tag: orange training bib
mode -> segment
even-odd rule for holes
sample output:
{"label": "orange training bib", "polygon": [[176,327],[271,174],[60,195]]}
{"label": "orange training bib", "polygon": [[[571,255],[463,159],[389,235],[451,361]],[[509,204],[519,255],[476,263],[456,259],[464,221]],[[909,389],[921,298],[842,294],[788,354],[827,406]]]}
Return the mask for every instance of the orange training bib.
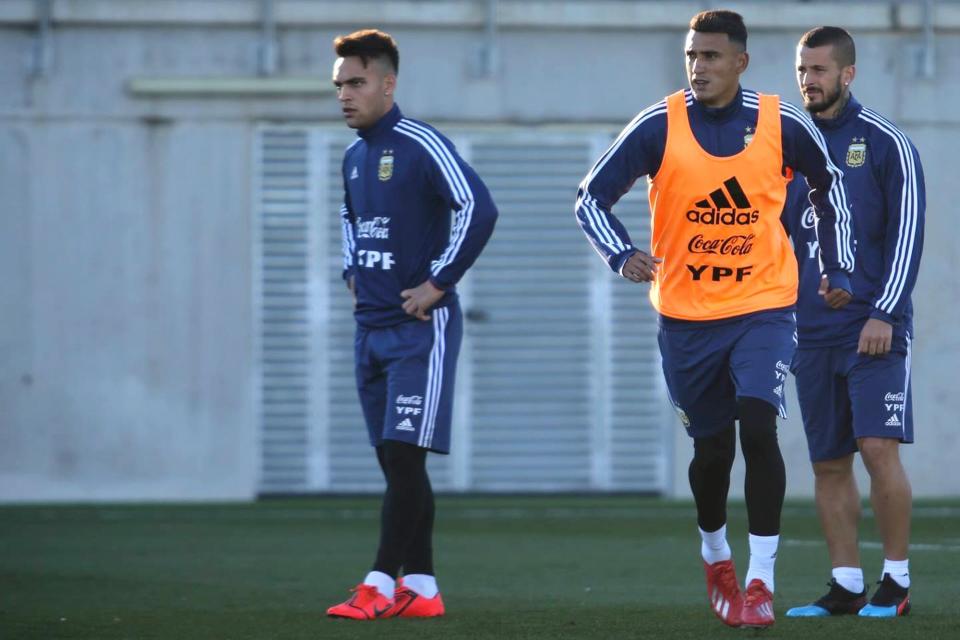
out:
{"label": "orange training bib", "polygon": [[686,320],[715,320],[768,309],[787,307],[796,303],[798,281],[796,260],[780,219],[789,178],[783,176],[779,97],[760,94],[756,133],[743,151],[731,157],[716,157],[706,152],[696,140],[689,123],[683,90],[667,97],[668,126],[665,153],[658,173],[650,179],[649,200],[652,217],[651,255],[664,258],[649,294],[654,307],[665,316]]}

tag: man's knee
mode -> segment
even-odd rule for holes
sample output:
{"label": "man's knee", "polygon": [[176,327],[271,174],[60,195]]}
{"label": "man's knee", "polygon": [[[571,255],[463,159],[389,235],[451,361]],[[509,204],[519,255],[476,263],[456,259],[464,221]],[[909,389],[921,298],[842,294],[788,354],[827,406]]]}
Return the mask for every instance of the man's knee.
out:
{"label": "man's knee", "polygon": [[858,439],[858,446],[861,456],[868,471],[879,470],[887,467],[900,465],[899,450],[899,440],[892,438],[865,437]]}
{"label": "man's knee", "polygon": [[740,425],[740,435],[741,445],[745,456],[749,456],[753,451],[767,452],[778,447],[777,440],[777,428],[776,424],[777,410],[769,403],[760,399],[748,397],[738,399],[738,413]]}
{"label": "man's knee", "polygon": [[819,461],[813,463],[813,468],[814,474],[818,479],[835,480],[845,479],[853,475],[853,454],[835,459]]}
{"label": "man's knee", "polygon": [[735,458],[736,450],[733,425],[714,436],[694,438],[694,454],[691,467],[707,472],[729,471],[733,464]]}
{"label": "man's knee", "polygon": [[382,458],[385,474],[389,481],[417,477],[425,473],[426,450],[412,444],[388,439],[382,443]]}

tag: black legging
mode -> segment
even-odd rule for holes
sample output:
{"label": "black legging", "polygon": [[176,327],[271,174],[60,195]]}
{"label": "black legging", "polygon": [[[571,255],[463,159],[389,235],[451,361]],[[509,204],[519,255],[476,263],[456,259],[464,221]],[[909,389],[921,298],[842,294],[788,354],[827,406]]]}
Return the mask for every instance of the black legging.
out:
{"label": "black legging", "polygon": [[386,480],[387,486],[382,506],[380,543],[373,570],[382,572],[396,578],[402,567],[405,574],[433,574],[432,534],[435,510],[433,493],[426,468],[426,449],[402,442],[387,440],[376,448],[377,457]]}
{"label": "black legging", "polygon": [[[784,464],[777,439],[776,410],[771,404],[757,398],[742,398],[737,401],[740,426],[740,440],[746,468],[745,493],[750,533],[762,536],[778,535],[780,530],[780,520],[786,484]],[[732,423],[715,435],[694,439],[694,456],[689,468],[689,480],[696,504],[699,527],[705,531],[715,531],[727,522],[726,507],[731,468],[735,457],[735,429]]]}

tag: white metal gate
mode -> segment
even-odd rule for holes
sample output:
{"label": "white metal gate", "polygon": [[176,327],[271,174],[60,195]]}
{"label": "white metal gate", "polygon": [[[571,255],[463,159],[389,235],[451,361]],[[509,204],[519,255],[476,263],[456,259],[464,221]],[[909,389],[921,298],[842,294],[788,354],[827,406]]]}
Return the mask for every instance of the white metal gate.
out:
{"label": "white metal gate", "polygon": [[[613,274],[594,253],[575,224],[572,209],[577,183],[610,141],[609,132],[577,133],[508,128],[495,130],[446,130],[489,187],[501,214],[487,249],[459,287],[465,316],[465,335],[459,363],[452,455],[429,457],[432,481],[438,490],[521,491],[630,490],[658,493],[667,487],[670,423],[664,424],[662,387],[655,336],[655,317],[646,298],[647,285],[634,285]],[[381,490],[383,482],[367,441],[356,394],[352,366],[353,325],[349,296],[341,280],[339,209],[342,193],[340,162],[344,147],[353,139],[349,132],[321,127],[262,126],[256,137],[255,213],[257,272],[256,295],[261,364],[262,493]],[[641,184],[615,208],[641,247],[648,241],[649,217]]]}

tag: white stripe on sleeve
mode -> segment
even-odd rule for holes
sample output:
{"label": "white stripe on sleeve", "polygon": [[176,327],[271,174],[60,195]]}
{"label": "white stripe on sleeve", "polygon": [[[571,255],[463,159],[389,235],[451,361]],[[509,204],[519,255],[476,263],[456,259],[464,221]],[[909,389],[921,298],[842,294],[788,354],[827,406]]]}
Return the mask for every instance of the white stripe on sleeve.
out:
{"label": "white stripe on sleeve", "polygon": [[402,119],[394,127],[396,131],[418,142],[429,154],[437,165],[448,184],[454,200],[460,207],[454,214],[448,245],[444,252],[431,266],[431,272],[434,276],[456,259],[465,238],[471,222],[475,203],[473,193],[464,175],[452,153],[432,130],[408,119]]}
{"label": "white stripe on sleeve", "polygon": [[915,164],[911,146],[905,135],[891,123],[878,114],[864,107],[858,117],[873,125],[892,139],[898,152],[900,165],[904,178],[904,183],[900,201],[900,221],[891,272],[882,294],[876,303],[878,308],[886,313],[892,313],[902,294],[907,281],[916,237],[918,218],[918,188]]}
{"label": "white stripe on sleeve", "polygon": [[833,182],[828,193],[828,199],[834,209],[836,217],[836,248],[840,266],[848,272],[852,272],[855,264],[852,245],[852,237],[851,216],[842,184],[843,173],[832,161],[824,138],[810,118],[795,106],[780,100],[780,114],[793,120],[801,125],[822,152],[828,172],[833,176]]}

